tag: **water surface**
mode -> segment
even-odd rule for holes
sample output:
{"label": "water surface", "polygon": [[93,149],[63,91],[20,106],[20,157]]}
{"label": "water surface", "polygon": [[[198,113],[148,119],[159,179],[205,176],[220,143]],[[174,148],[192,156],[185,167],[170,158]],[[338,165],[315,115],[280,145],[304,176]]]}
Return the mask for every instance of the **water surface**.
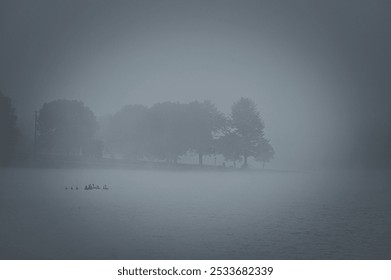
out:
{"label": "water surface", "polygon": [[[391,176],[384,172],[357,172],[301,173],[279,172],[196,172],[104,170],[38,169],[0,169],[0,259],[7,259],[391,259]],[[81,188],[87,183],[107,184],[111,187],[108,191],[100,190],[86,191]],[[79,190],[66,190],[65,186],[78,186]]]}

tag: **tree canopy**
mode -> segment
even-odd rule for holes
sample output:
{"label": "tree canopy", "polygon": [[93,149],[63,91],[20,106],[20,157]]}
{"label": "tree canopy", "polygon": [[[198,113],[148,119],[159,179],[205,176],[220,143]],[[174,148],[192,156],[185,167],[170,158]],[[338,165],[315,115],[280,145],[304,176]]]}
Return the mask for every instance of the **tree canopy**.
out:
{"label": "tree canopy", "polygon": [[80,154],[85,146],[89,144],[98,128],[98,124],[94,115],[93,112],[80,101],[74,100],[56,100],[43,105],[39,112],[38,120],[39,144],[40,148],[51,152],[51,153]]}
{"label": "tree canopy", "polygon": [[149,135],[147,135],[148,131],[147,122],[148,112],[148,108],[142,105],[126,105],[109,120],[107,137],[106,142],[107,147],[110,153],[120,153],[124,154],[126,158],[137,159],[144,157],[147,152],[147,144],[146,140]]}
{"label": "tree canopy", "polygon": [[264,138],[264,124],[256,105],[250,98],[241,98],[233,104],[229,118],[229,126],[225,133],[221,138],[221,150],[226,159],[233,161],[235,163],[243,158],[244,162],[242,167],[246,168],[248,164],[247,160],[250,156],[259,161],[267,162],[273,157],[274,151],[268,140]]}
{"label": "tree canopy", "polygon": [[189,120],[188,126],[189,126],[190,145],[189,148],[198,154],[199,158],[199,165],[203,165],[203,156],[216,152],[215,141],[214,141],[218,134],[225,124],[225,118],[223,114],[219,112],[217,108],[214,104],[207,100],[203,102],[193,101],[187,105],[187,116]]}
{"label": "tree canopy", "polygon": [[163,159],[173,163],[177,162],[180,156],[185,154],[189,148],[189,132],[191,128],[189,126],[188,119],[186,116],[186,107],[184,104],[168,102],[154,104],[150,109],[149,121],[148,125],[150,133],[149,150],[152,157],[159,159]]}
{"label": "tree canopy", "polygon": [[258,161],[265,163],[272,159],[274,152],[269,140],[264,137],[264,125],[256,105],[251,99],[242,98],[233,104],[230,115],[224,116],[211,101],[195,101],[188,103],[168,102],[158,103],[148,108],[142,105],[127,105],[112,116],[104,118],[104,133],[100,135],[104,142],[94,138],[98,128],[98,124],[93,112],[80,101],[72,100],[58,100],[46,103],[40,109],[37,122],[39,135],[38,145],[42,151],[50,154],[83,155],[89,157],[102,157],[103,146],[109,154],[136,161],[141,160],[163,160],[170,163],[175,163],[189,151],[198,154],[198,164],[202,165],[204,156],[212,154],[220,154],[224,156],[225,160],[232,161],[235,167],[238,161],[244,161],[242,168],[247,166],[247,159],[251,157]]}
{"label": "tree canopy", "polygon": [[199,165],[203,165],[203,156],[211,154],[222,154],[226,159],[235,163],[244,159],[244,167],[247,166],[247,158],[252,157],[256,160],[266,163],[273,157],[274,151],[268,140],[264,138],[264,124],[254,102],[246,98],[242,98],[233,104],[231,114],[227,117],[223,115],[211,101],[194,101],[187,104],[171,102],[158,103],[149,108],[141,105],[128,105],[124,107],[110,118],[106,141],[106,148],[115,154],[120,154],[124,157],[135,160],[142,159],[155,159],[175,163],[182,156],[190,151],[195,152],[198,156]]}

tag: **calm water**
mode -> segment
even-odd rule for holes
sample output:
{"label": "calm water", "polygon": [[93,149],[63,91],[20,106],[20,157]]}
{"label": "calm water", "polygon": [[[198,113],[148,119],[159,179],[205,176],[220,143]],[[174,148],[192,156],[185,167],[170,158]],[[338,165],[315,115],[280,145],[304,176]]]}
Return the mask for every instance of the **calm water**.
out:
{"label": "calm water", "polygon": [[[107,170],[78,170],[0,169],[0,259],[7,259],[391,259],[391,176],[384,172],[295,173],[187,172]],[[108,191],[101,190],[85,191],[80,188],[89,183],[111,185]],[[78,186],[79,190],[65,190],[65,186]]]}

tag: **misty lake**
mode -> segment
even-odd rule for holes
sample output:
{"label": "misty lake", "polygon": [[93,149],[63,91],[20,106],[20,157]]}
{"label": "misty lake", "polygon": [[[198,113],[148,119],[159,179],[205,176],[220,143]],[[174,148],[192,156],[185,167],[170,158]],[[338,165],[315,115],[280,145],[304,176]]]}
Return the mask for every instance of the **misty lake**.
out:
{"label": "misty lake", "polygon": [[[320,173],[266,172],[187,172],[132,170],[14,169],[0,169],[0,259],[7,259],[391,259],[391,176],[384,172],[370,172],[363,174],[358,172]],[[84,190],[84,186],[90,183],[110,185],[110,190]],[[66,186],[78,186],[79,190],[65,190]]]}

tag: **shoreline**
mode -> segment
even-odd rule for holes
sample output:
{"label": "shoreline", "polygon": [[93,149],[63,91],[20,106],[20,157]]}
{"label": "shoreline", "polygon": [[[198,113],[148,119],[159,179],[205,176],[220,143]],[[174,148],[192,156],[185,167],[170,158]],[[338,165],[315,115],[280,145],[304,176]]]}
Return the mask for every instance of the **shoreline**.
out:
{"label": "shoreline", "polygon": [[5,166],[0,167],[1,168],[13,168],[62,169],[92,169],[113,170],[118,169],[141,170],[172,171],[185,171],[226,172],[262,172],[291,173],[304,172],[299,170],[275,169],[255,167],[250,166],[247,168],[236,167],[238,168],[204,164],[201,166],[197,164],[185,163],[172,163],[153,161],[148,161],[144,160],[133,161],[121,159],[101,158],[103,159],[92,159],[76,157],[70,157],[68,158],[55,158],[57,159],[40,158],[35,160],[31,159],[16,160]]}

